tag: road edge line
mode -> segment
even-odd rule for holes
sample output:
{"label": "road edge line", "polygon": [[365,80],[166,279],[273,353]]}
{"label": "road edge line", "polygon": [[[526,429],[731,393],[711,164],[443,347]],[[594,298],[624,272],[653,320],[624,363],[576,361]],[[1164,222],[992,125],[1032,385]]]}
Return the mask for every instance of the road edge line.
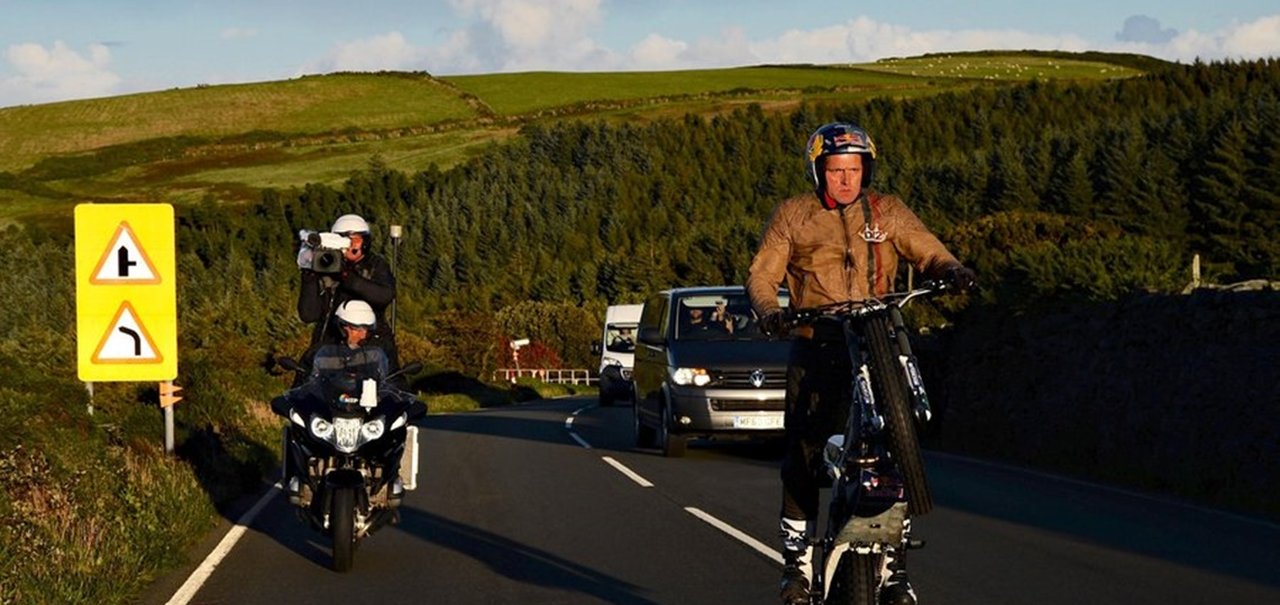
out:
{"label": "road edge line", "polygon": [[684,507],[685,511],[755,550],[781,566],[784,562],[782,554],[742,531],[715,517],[695,507]]}
{"label": "road edge line", "polygon": [[266,505],[283,487],[278,481],[259,500],[255,505],[242,515],[213,550],[166,603],[166,605],[185,605],[190,602],[220,563],[244,534],[248,527]]}

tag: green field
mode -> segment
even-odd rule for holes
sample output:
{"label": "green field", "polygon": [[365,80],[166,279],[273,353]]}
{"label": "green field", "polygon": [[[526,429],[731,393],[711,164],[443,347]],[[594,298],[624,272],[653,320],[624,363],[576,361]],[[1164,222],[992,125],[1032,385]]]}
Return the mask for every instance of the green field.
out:
{"label": "green field", "polygon": [[443,79],[482,99],[500,115],[514,116],[588,103],[638,101],[649,99],[661,100],[706,95],[776,91],[803,91],[812,89],[922,87],[929,84],[911,76],[841,67],[747,67],[730,69],[657,72],[573,73],[555,72],[537,72],[448,77]]}
{"label": "green field", "polygon": [[753,103],[770,112],[791,111],[804,102],[852,103],[875,97],[905,98],[1031,79],[1098,80],[1139,75],[1133,56],[1119,56],[1114,64],[1092,53],[1087,61],[1064,53],[973,53],[886,60],[870,64],[838,66],[770,66],[662,72],[573,73],[551,72],[435,77],[419,73],[344,73],[251,84],[204,86],[115,97],[0,109],[0,224],[60,212],[83,200],[188,203],[209,197],[226,203],[255,199],[262,188],[298,187],[310,182],[337,184],[375,159],[392,168],[411,173],[435,165],[444,170],[511,138],[525,122],[566,118],[641,121],[684,116],[722,114]]}
{"label": "green field", "polygon": [[1138,70],[1120,65],[1059,58],[1024,56],[1000,56],[954,55],[882,60],[871,64],[860,64],[855,67],[900,75],[920,77],[937,77],[994,80],[1065,79],[1078,80],[1092,80],[1133,77],[1142,73]]}

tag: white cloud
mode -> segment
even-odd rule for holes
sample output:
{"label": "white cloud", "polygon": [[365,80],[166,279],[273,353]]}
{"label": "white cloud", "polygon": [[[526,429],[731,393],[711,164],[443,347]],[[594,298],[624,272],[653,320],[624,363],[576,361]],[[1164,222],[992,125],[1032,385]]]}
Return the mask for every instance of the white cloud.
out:
{"label": "white cloud", "polygon": [[4,59],[15,74],[0,79],[0,100],[5,104],[35,103],[75,98],[106,96],[116,92],[122,79],[110,69],[111,55],[109,47],[102,44],[90,44],[84,56],[60,41],[56,41],[49,48],[37,43],[11,44],[4,53]]}
{"label": "white cloud", "polygon": [[769,63],[817,63],[866,62],[887,57],[917,55],[926,53],[994,49],[1051,49],[1084,50],[1089,44],[1077,36],[1033,34],[1014,30],[943,30],[915,31],[908,27],[879,22],[866,17],[859,17],[846,23],[812,30],[790,30],[773,39],[763,40],[752,44],[753,52]]}
{"label": "white cloud", "polygon": [[1009,29],[920,30],[863,16],[840,23],[812,29],[792,29],[767,38],[749,38],[741,27],[727,27],[712,35],[692,40],[676,39],[655,31],[629,48],[612,48],[602,45],[591,35],[604,16],[600,0],[451,0],[454,8],[468,25],[448,32],[443,42],[430,46],[417,46],[397,32],[335,44],[324,57],[307,65],[304,71],[424,70],[437,74],[504,72],[535,70],[593,71],[682,69],[774,63],[808,63],[825,64],[873,61],[888,57],[989,49],[1092,50],[1136,52],[1173,60],[1248,58],[1280,55],[1280,14],[1210,32],[1164,30],[1155,18],[1129,19],[1115,41],[1091,41],[1071,33],[1049,34]]}
{"label": "white cloud", "polygon": [[633,68],[642,70],[647,69],[664,69],[677,64],[690,46],[685,42],[668,38],[655,33],[648,36],[631,48],[629,54]]}
{"label": "white cloud", "polygon": [[400,32],[393,32],[368,38],[336,43],[325,56],[304,66],[301,73],[319,73],[337,71],[362,71],[403,70],[410,71],[420,69],[425,51],[408,42]]}
{"label": "white cloud", "polygon": [[1132,43],[1109,49],[1141,53],[1168,59],[1189,62],[1198,58],[1204,60],[1227,59],[1251,59],[1280,56],[1280,14],[1260,18],[1250,22],[1233,24],[1214,32],[1206,33],[1191,29],[1178,34],[1165,43],[1155,44]]}
{"label": "white cloud", "polygon": [[585,69],[600,70],[622,69],[617,53],[599,44],[588,33],[602,21],[601,0],[451,0],[451,4],[461,17],[472,20],[469,28],[453,32],[447,42],[427,51],[428,71],[443,73],[536,70],[540,69],[577,70]]}

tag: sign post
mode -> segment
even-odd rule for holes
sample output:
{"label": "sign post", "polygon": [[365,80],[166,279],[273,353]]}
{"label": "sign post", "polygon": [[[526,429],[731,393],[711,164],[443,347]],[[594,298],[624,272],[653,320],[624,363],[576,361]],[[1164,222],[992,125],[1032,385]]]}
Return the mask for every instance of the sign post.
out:
{"label": "sign post", "polygon": [[[84,382],[171,382],[177,376],[176,258],[173,206],[167,204],[80,204],[75,209],[76,288],[78,376]],[[166,434],[172,435],[172,411],[166,414]],[[172,452],[171,438],[166,441],[166,450]]]}

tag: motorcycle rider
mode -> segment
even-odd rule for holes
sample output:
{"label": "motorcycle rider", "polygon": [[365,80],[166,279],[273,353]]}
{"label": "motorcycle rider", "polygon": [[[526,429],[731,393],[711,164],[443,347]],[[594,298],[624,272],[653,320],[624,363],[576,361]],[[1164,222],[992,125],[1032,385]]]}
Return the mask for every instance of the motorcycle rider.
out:
{"label": "motorcycle rider", "polygon": [[[746,287],[763,330],[775,334],[783,327],[777,292],[784,278],[790,293],[790,306],[797,310],[841,302],[858,301],[890,292],[900,257],[926,276],[944,278],[962,289],[974,286],[976,274],[961,264],[898,197],[870,190],[877,162],[877,149],[866,131],[852,123],[829,123],[817,129],[807,141],[807,167],[815,190],[779,202],[769,219],[749,271]],[[781,470],[783,491],[780,529],[784,548],[784,571],[779,594],[785,603],[808,603],[813,574],[811,542],[818,513],[820,457],[828,436],[841,432],[848,414],[850,365],[841,329],[816,324],[792,329],[794,340],[788,366],[785,415],[786,451]],[[906,573],[904,552],[889,552],[889,575],[881,589],[882,603],[908,605],[917,602]]]}
{"label": "motorcycle rider", "polygon": [[334,314],[345,302],[358,299],[370,305],[378,320],[373,334],[389,360],[392,370],[399,367],[394,335],[385,319],[386,310],[396,297],[396,281],[388,263],[370,250],[372,238],[369,224],[358,214],[345,214],[337,218],[329,231],[350,238],[351,246],[342,250],[343,258],[341,272],[321,275],[310,267],[310,255],[299,253],[301,284],[297,305],[298,315],[303,322],[314,324],[310,346],[302,362],[308,364],[317,346],[328,342],[341,342],[344,338],[332,321]]}
{"label": "motorcycle rider", "polygon": [[[322,352],[308,364],[309,376],[301,380],[301,384],[272,402],[273,412],[286,418],[293,400],[303,398],[305,393],[318,393],[319,385],[310,379],[320,375],[321,371],[343,369],[353,371],[362,366],[373,364],[376,368],[370,368],[379,376],[386,377],[390,370],[387,357],[373,337],[377,322],[376,313],[369,304],[361,300],[348,300],[339,306],[334,315],[338,329],[343,335],[342,340],[334,342],[323,342],[310,353]],[[290,495],[296,495],[300,487],[299,477],[306,472],[299,463],[289,460],[289,448],[285,449],[286,471],[285,484]],[[316,363],[333,364],[334,367],[315,367]]]}

